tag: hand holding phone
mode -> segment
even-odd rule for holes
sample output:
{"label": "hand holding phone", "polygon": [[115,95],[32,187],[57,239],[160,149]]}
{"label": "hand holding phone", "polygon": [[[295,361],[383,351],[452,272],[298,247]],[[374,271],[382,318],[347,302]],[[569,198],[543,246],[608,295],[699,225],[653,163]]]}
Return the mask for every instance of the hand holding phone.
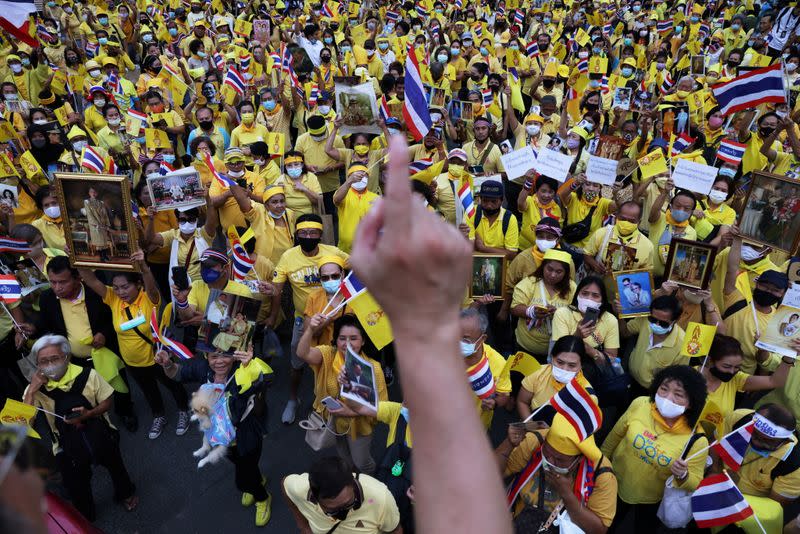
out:
{"label": "hand holding phone", "polygon": [[180,266],[172,267],[172,274],[173,282],[179,291],[184,291],[189,289],[189,283],[187,271],[186,267]]}
{"label": "hand holding phone", "polygon": [[339,410],[344,406],[340,402],[333,398],[328,396],[321,400],[321,403],[329,410]]}

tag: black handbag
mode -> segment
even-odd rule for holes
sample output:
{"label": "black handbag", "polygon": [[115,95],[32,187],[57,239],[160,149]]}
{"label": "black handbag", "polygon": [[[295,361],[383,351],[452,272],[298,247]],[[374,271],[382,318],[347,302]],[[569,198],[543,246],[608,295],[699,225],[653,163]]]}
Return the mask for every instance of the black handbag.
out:
{"label": "black handbag", "polygon": [[600,347],[599,349],[605,359],[605,365],[598,365],[594,359],[588,359],[582,363],[583,374],[592,386],[598,398],[600,406],[604,406],[619,405],[624,402],[627,397],[631,379],[630,375],[626,373],[618,374],[615,371],[607,354]]}
{"label": "black handbag", "polygon": [[592,218],[597,206],[592,206],[586,217],[582,220],[576,223],[566,225],[562,232],[562,238],[567,242],[572,243],[580,241],[584,239],[589,235],[591,228]]}

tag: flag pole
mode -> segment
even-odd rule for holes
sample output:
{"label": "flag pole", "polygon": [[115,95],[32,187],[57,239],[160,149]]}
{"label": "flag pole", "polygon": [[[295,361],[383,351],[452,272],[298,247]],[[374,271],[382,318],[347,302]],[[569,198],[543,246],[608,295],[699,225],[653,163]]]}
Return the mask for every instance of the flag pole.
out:
{"label": "flag pole", "polygon": [[26,340],[29,339],[27,335],[21,327],[20,325],[15,319],[8,308],[7,308],[4,300],[0,299],[0,305],[2,305],[3,310],[7,313],[11,320],[14,326],[22,335]]}
{"label": "flag pole", "polygon": [[325,316],[326,319],[329,318],[336,313],[341,309],[348,304],[349,300],[345,300],[337,306],[328,313]]}
{"label": "flag pole", "polygon": [[340,293],[341,285],[337,288],[337,290],[336,291],[327,303],[320,313],[324,314],[331,305],[331,304],[335,299],[338,295]]}
{"label": "flag pole", "polygon": [[66,420],[64,416],[59,415],[53,412],[47,410],[43,408],[34,406],[36,410],[38,410],[45,413],[62,419],[62,420]]}
{"label": "flag pole", "polygon": [[715,445],[719,443],[724,439],[738,432],[742,428],[736,428],[727,434],[716,440],[707,446],[685,459],[687,462],[692,459],[696,457],[707,450],[711,448]]}
{"label": "flag pole", "polygon": [[550,406],[549,401],[548,402],[539,407],[529,416],[525,419],[524,418],[523,423],[526,423],[532,420],[533,417],[546,406]]}
{"label": "flag pole", "polygon": [[757,523],[763,534],[767,534],[767,532],[758,518],[754,510],[753,515],[753,516],[752,516],[756,523]]}

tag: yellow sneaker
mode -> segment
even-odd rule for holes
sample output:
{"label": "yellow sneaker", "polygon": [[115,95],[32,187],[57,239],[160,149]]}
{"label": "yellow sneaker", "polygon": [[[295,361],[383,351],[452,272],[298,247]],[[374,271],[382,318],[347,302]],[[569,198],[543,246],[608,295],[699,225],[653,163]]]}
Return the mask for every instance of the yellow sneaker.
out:
{"label": "yellow sneaker", "polygon": [[272,496],[268,492],[267,500],[260,502],[255,502],[255,507],[256,511],[255,524],[258,527],[262,527],[266,525],[269,521],[271,517],[271,504]]}
{"label": "yellow sneaker", "polygon": [[241,503],[243,507],[248,507],[254,504],[255,500],[253,495],[249,493],[244,492],[242,495]]}

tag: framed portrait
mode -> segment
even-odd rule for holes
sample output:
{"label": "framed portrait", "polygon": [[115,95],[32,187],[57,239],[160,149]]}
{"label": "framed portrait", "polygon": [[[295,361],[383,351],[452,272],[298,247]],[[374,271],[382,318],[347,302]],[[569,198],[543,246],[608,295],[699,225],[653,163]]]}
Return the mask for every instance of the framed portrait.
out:
{"label": "framed portrait", "polygon": [[206,307],[205,316],[198,332],[197,350],[203,352],[232,354],[236,351],[246,350],[254,335],[260,301],[255,299],[221,291],[217,289],[211,289]]}
{"label": "framed portrait", "polygon": [[716,248],[712,245],[701,242],[676,238],[671,241],[666,263],[664,279],[676,282],[678,285],[692,289],[702,290],[707,289],[713,269],[714,260],[716,253]]}
{"label": "framed portrait", "polygon": [[12,208],[19,208],[18,197],[18,190],[17,186],[4,184],[0,184],[0,204],[6,205]]}
{"label": "framed portrait", "polygon": [[625,87],[619,87],[615,89],[614,97],[613,98],[612,109],[619,108],[625,110],[629,110],[631,106],[632,94],[632,89]]}
{"label": "framed portrait", "polygon": [[378,396],[375,379],[375,371],[372,364],[357,354],[348,346],[345,358],[344,368],[346,381],[341,387],[340,396],[376,410],[378,405]]}
{"label": "framed portrait", "polygon": [[353,85],[346,83],[341,83],[335,80],[335,90],[337,109],[340,110],[343,123],[342,130],[343,134],[360,132],[377,134],[381,133],[376,121],[378,114],[377,102],[373,85],[369,82]]}
{"label": "framed portrait", "polygon": [[703,76],[705,75],[705,56],[701,55],[695,55],[691,56],[691,60],[690,66],[692,75]]}
{"label": "framed portrait", "polygon": [[39,289],[43,289],[49,287],[49,282],[44,274],[36,265],[32,260],[21,257],[15,257],[8,255],[8,263],[0,262],[0,273],[5,274],[13,274],[20,286],[21,294],[23,297]]}
{"label": "framed portrait", "polygon": [[68,173],[54,173],[71,265],[77,268],[83,267],[95,269],[135,271],[129,257],[137,247],[137,238],[136,227],[133,221],[130,181],[128,177],[119,175]]}
{"label": "framed portrait", "polygon": [[613,274],[615,285],[619,299],[621,309],[620,314],[620,318],[626,318],[640,316],[649,315],[649,308],[652,301],[653,287],[653,280],[651,270],[633,270],[617,272]]}
{"label": "framed portrait", "polygon": [[761,172],[755,170],[752,174],[752,180],[745,201],[738,214],[740,233],[745,240],[764,244],[791,254],[797,250],[798,236],[800,232],[800,182],[788,179],[782,176]]}
{"label": "framed portrait", "polygon": [[616,243],[609,243],[607,247],[604,262],[607,269],[613,272],[626,271],[632,270],[636,262],[636,249],[631,247]]}
{"label": "framed portrait", "polygon": [[197,207],[205,204],[205,192],[198,172],[192,166],[162,175],[151,175],[146,178],[148,188],[153,205],[157,211],[174,210],[172,209]]}
{"label": "framed portrait", "polygon": [[504,296],[503,291],[503,281],[505,278],[507,265],[506,260],[506,256],[501,254],[473,254],[472,263],[472,273],[469,292],[469,297],[478,297],[486,295],[492,295],[495,300],[502,300]]}

